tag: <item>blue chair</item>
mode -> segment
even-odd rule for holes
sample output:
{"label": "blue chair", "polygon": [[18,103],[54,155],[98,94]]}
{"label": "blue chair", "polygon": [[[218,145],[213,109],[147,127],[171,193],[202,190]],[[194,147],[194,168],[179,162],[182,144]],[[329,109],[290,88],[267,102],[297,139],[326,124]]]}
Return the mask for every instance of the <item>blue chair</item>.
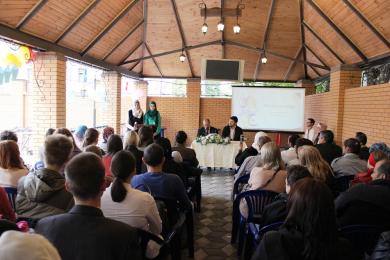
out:
{"label": "blue chair", "polygon": [[10,204],[14,211],[16,211],[16,202],[15,202],[17,194],[17,189],[13,187],[4,187],[5,192],[6,191]]}
{"label": "blue chair", "polygon": [[234,200],[236,196],[240,193],[239,189],[240,185],[247,184],[249,180],[250,176],[249,174],[245,175],[244,175],[240,177],[234,182],[232,198]]}
{"label": "blue chair", "polygon": [[358,255],[362,257],[366,254],[370,256],[377,242],[380,235],[383,231],[387,231],[385,227],[369,225],[350,225],[346,226],[340,228],[340,232],[342,236],[351,242]]}
{"label": "blue chair", "polygon": [[[272,202],[274,198],[278,193],[270,191],[262,190],[250,190],[252,191],[247,191],[240,194],[236,197],[233,203],[232,226],[231,243],[235,243],[238,233],[239,237],[239,241],[237,253],[241,255],[244,238],[247,223],[252,222],[256,223],[260,218],[265,206]],[[248,217],[246,218],[241,215],[239,207],[240,203],[243,198],[246,201],[248,210]]]}

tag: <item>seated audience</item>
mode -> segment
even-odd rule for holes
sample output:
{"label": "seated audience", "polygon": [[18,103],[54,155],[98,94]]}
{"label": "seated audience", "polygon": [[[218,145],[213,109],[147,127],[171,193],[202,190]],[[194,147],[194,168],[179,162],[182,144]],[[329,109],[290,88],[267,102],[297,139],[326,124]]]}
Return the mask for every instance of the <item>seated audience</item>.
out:
{"label": "seated audience", "polygon": [[323,159],[330,165],[334,159],[342,156],[342,148],[334,143],[334,135],[332,131],[328,130],[325,130],[320,132],[318,144],[315,146],[319,151]]}
{"label": "seated audience", "polygon": [[0,186],[5,187],[16,187],[18,182],[20,178],[27,175],[28,171],[24,166],[20,156],[19,148],[16,142],[12,140],[8,140],[4,141],[0,141]]}
{"label": "seated audience", "polygon": [[[99,141],[99,135],[100,135],[99,131],[94,128],[88,128],[86,132],[85,133],[83,142],[82,147],[83,148],[88,147],[86,146],[92,145],[97,146]],[[105,152],[100,148],[98,149],[101,149],[101,154],[104,155],[105,155]]]}
{"label": "seated audience", "polygon": [[123,145],[121,137],[118,135],[114,134],[110,136],[107,143],[107,154],[101,159],[103,159],[103,163],[105,168],[105,172],[106,176],[112,176],[110,169],[111,161],[113,156],[118,152],[122,150],[123,150]]}
{"label": "seated audience", "polygon": [[[280,148],[274,142],[270,142],[263,145],[261,149],[260,155],[260,159],[258,162],[257,167],[253,168],[248,181],[248,186],[249,190],[266,190],[281,193],[285,191],[285,185],[286,173],[284,164],[281,158]],[[248,215],[246,202],[243,199],[240,204],[240,208],[241,214],[245,217]]]}
{"label": "seated audience", "polygon": [[151,127],[147,126],[143,126],[138,130],[139,140],[138,149],[143,152],[145,148],[149,145],[153,143],[154,139],[153,130]]}
{"label": "seated audience", "polygon": [[278,231],[272,231],[265,233],[251,260],[264,260],[279,259],[302,260],[326,259],[339,260],[356,260],[353,250],[352,245],[346,240],[338,236],[336,221],[334,214],[334,208],[333,195],[327,186],[321,181],[310,178],[303,178],[294,184],[289,195],[287,207],[288,213],[285,223]]}
{"label": "seated audience", "polygon": [[[162,231],[162,222],[154,199],[149,193],[143,192],[132,188],[130,184],[131,178],[135,175],[136,171],[135,167],[136,163],[132,154],[128,151],[120,151],[114,155],[111,165],[111,171],[114,177],[115,177],[113,183],[104,192],[101,201],[101,209],[105,217],[122,222],[131,226],[145,230],[159,236]],[[159,252],[159,246],[154,243],[149,243],[147,254],[148,258],[153,258],[157,256]]]}
{"label": "seated audience", "polygon": [[300,161],[300,165],[305,166],[309,171],[312,176],[316,179],[323,181],[332,189],[333,175],[332,170],[329,165],[321,156],[320,152],[313,146],[302,146],[298,153],[298,157]]}
{"label": "seated audience", "polygon": [[367,142],[367,135],[362,132],[357,132],[355,136],[356,139],[360,142],[361,146],[359,156],[361,160],[367,161],[370,154],[369,151],[369,147],[366,146]]}
{"label": "seated audience", "polygon": [[[35,163],[34,168],[36,170],[43,168],[44,168],[44,162],[43,162],[44,160],[43,147],[41,147],[39,153],[40,160]],[[47,130],[45,134],[45,139],[49,136],[54,134],[55,130],[56,129],[51,128],[47,129]]]}
{"label": "seated audience", "polygon": [[235,179],[235,181],[240,177],[251,173],[252,169],[256,166],[257,163],[260,158],[260,152],[263,145],[267,143],[273,141],[267,136],[261,136],[258,140],[259,154],[256,156],[251,156],[245,159],[244,161],[238,170],[234,177]]}
{"label": "seated audience", "polygon": [[73,206],[74,202],[72,196],[65,188],[65,178],[60,172],[69,159],[69,157],[73,149],[72,141],[63,135],[55,134],[46,138],[44,145],[44,156],[45,168],[30,172],[30,173],[19,181],[17,189],[18,191],[16,199],[16,211],[19,217],[34,219],[34,220],[49,216],[60,214],[68,211]]}
{"label": "seated audience", "polygon": [[241,134],[242,136],[243,134],[243,130],[237,125],[238,121],[238,119],[236,116],[232,116],[229,120],[228,125],[223,128],[222,135],[223,138],[228,138],[233,141],[240,141]]}
{"label": "seated audience", "polygon": [[300,150],[302,146],[313,146],[313,142],[308,139],[304,138],[298,138],[295,143],[295,151],[297,155],[296,159],[291,160],[286,164],[289,165],[299,165],[300,163],[300,159],[299,161],[298,156],[299,150]]}
{"label": "seated audience", "polygon": [[344,141],[344,156],[337,158],[332,161],[331,166],[333,169],[335,177],[347,176],[354,175],[360,172],[363,172],[367,170],[367,162],[362,160],[359,158],[360,148],[360,144],[358,140],[353,138],[350,138]]}
{"label": "seated audience", "polygon": [[371,175],[377,162],[382,161],[380,160],[390,159],[382,150],[376,150],[370,154],[369,159],[368,157],[367,168],[368,168],[366,172],[358,173],[355,175],[353,180],[352,181],[352,185],[359,183],[368,183],[372,180]]}
{"label": "seated audience", "polygon": [[259,145],[259,141],[260,137],[265,136],[267,136],[267,134],[263,132],[257,132],[254,139],[254,143],[249,147],[244,150],[243,149],[243,143],[240,143],[240,149],[238,153],[235,158],[235,162],[237,166],[241,166],[245,159],[251,156],[255,156],[259,153],[261,148]]}
{"label": "seated audience", "polygon": [[142,254],[140,251],[139,238],[135,229],[126,224],[105,217],[100,209],[101,197],[106,187],[105,182],[105,168],[100,158],[96,155],[92,153],[87,152],[75,156],[67,165],[65,169],[66,187],[74,197],[75,202],[75,206],[67,213],[42,219],[36,225],[35,231],[44,236],[56,247],[60,255],[63,260],[106,259],[104,260],[131,259],[142,259]]}
{"label": "seated audience", "polygon": [[141,174],[142,172],[142,162],[143,152],[138,149],[137,146],[139,142],[139,137],[136,131],[132,130],[127,132],[126,131],[124,145],[125,148],[124,149],[132,153],[132,154],[136,161],[136,174]]}
{"label": "seated audience", "polygon": [[102,149],[95,145],[89,145],[83,148],[84,153],[85,152],[90,152],[94,153],[100,157],[101,158],[103,157],[102,153]]}
{"label": "seated audience", "polygon": [[283,162],[287,165],[290,161],[298,158],[295,149],[296,142],[300,137],[299,135],[295,134],[288,136],[288,142],[289,148],[286,150],[281,152],[281,155]]}
{"label": "seated audience", "polygon": [[[76,144],[75,140],[71,132],[66,128],[59,128],[53,133],[56,134],[61,134],[66,136],[70,138],[71,138],[73,145],[73,151],[71,152],[69,160],[75,156],[76,155],[82,152]],[[63,170],[60,171],[63,172]]]}
{"label": "seated audience", "polygon": [[188,183],[188,177],[185,171],[184,172],[184,168],[181,164],[177,163],[173,160],[172,153],[172,148],[169,139],[160,137],[154,141],[154,143],[160,145],[164,152],[164,156],[165,160],[163,166],[163,172],[178,175],[182,180],[185,186],[187,187]]}
{"label": "seated audience", "polygon": [[12,131],[5,130],[0,133],[0,141],[12,140],[13,141],[17,143],[18,143],[18,138],[16,134]]}
{"label": "seated audience", "polygon": [[287,203],[288,195],[290,192],[291,188],[300,179],[308,177],[312,177],[310,173],[306,167],[299,165],[293,165],[287,167],[287,175],[285,185],[285,193],[280,193],[271,204],[265,206],[261,218],[260,225],[263,226],[269,225],[273,223],[280,222],[284,222],[287,216]]}
{"label": "seated audience", "polygon": [[316,132],[315,121],[313,118],[308,118],[306,122],[306,128],[304,136],[304,138],[309,140],[313,142],[314,143],[316,136]]}
{"label": "seated audience", "polygon": [[99,147],[105,152],[103,153],[107,153],[107,145],[108,139],[111,135],[115,133],[114,128],[110,127],[105,127],[103,130],[103,135],[102,133],[103,141],[103,142],[99,144]]}
{"label": "seated audience", "polygon": [[327,130],[327,125],[323,123],[319,122],[315,127],[315,136],[316,136],[313,142],[314,145],[318,144],[320,135],[320,132],[323,131]]}
{"label": "seated audience", "polygon": [[163,170],[164,160],[165,162],[164,151],[160,145],[155,144],[151,144],[145,149],[144,154],[143,160],[147,167],[148,172],[143,174],[134,176],[131,181],[132,187],[137,189],[150,190],[152,196],[161,198],[172,199],[177,200],[183,210],[189,210],[193,207],[187,195],[185,187],[181,179],[176,175],[168,173],[164,173]]}
{"label": "seated audience", "polygon": [[183,163],[183,158],[179,152],[177,151],[172,151],[172,157],[175,162],[181,164]]}
{"label": "seated audience", "polygon": [[40,260],[62,260],[57,250],[47,239],[42,236],[37,234],[25,233],[18,231],[6,231],[0,238],[0,259],[5,260],[17,259]]}
{"label": "seated audience", "polygon": [[388,157],[390,158],[390,148],[384,143],[375,143],[370,146],[369,151],[370,154],[375,151],[380,150],[384,152],[387,156]]}
{"label": "seated audience", "polygon": [[5,219],[10,221],[15,222],[16,219],[14,210],[12,208],[9,201],[8,196],[4,188],[0,187],[0,219]]}
{"label": "seated audience", "polygon": [[79,125],[75,130],[74,134],[74,138],[76,142],[77,146],[81,147],[83,143],[85,134],[88,128],[88,127],[84,125]]}
{"label": "seated audience", "polygon": [[373,180],[367,184],[358,184],[352,187],[348,190],[340,195],[336,200],[336,213],[340,226],[355,225],[359,225],[361,224],[382,226],[390,228],[390,160],[383,160],[376,163],[374,171],[372,175]]}
{"label": "seated audience", "polygon": [[208,119],[204,119],[203,122],[203,127],[199,128],[197,133],[197,137],[204,136],[206,136],[210,134],[218,134],[218,129],[215,128],[210,125],[210,120]]}
{"label": "seated audience", "polygon": [[187,134],[183,131],[178,131],[176,135],[176,143],[175,147],[172,148],[173,151],[178,151],[183,159],[183,162],[192,167],[197,167],[199,164],[198,160],[197,160],[195,151],[193,149],[189,148],[186,147],[187,138]]}

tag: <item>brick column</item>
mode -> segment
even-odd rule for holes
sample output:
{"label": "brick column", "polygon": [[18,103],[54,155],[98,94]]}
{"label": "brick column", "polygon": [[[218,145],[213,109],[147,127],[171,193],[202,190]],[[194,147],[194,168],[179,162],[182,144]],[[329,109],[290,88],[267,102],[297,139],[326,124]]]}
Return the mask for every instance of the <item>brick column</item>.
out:
{"label": "brick column", "polygon": [[361,79],[361,71],[359,67],[352,65],[347,65],[343,64],[331,68],[330,79],[330,92],[332,96],[333,102],[332,102],[335,107],[336,114],[334,115],[335,125],[334,133],[335,135],[335,142],[341,145],[343,141],[342,138],[343,121],[344,111],[344,102],[345,90],[350,88],[359,87]]}
{"label": "brick column", "polygon": [[295,87],[301,87],[305,88],[305,96],[306,96],[310,95],[315,94],[315,88],[314,83],[310,80],[303,79],[298,81],[295,83]]}
{"label": "brick column", "polygon": [[33,131],[32,140],[31,144],[34,156],[34,158],[38,158],[38,154],[39,148],[43,145],[45,133],[48,128],[56,128],[65,127],[66,123],[66,92],[65,75],[66,71],[65,58],[62,54],[51,52],[46,52],[44,53],[39,53],[34,69],[39,71],[34,71],[35,79],[32,84],[32,121],[31,123]]}
{"label": "brick column", "polygon": [[187,82],[187,108],[189,112],[190,116],[185,120],[187,120],[186,124],[186,128],[190,129],[187,134],[188,134],[189,138],[188,143],[189,143],[195,138],[197,133],[197,129],[199,128],[200,116],[200,100],[201,90],[200,79],[188,79]]}
{"label": "brick column", "polygon": [[138,82],[137,91],[139,91],[139,100],[141,107],[145,113],[148,107],[147,101],[148,89],[148,82],[143,80],[139,80]]}
{"label": "brick column", "polygon": [[105,125],[113,127],[115,129],[115,133],[120,133],[121,125],[120,126],[121,116],[121,75],[118,73],[113,71],[109,71],[103,73],[101,82],[98,85],[99,88],[103,88],[105,93],[104,101],[97,102],[96,107],[97,112],[96,121],[96,125],[99,126]]}

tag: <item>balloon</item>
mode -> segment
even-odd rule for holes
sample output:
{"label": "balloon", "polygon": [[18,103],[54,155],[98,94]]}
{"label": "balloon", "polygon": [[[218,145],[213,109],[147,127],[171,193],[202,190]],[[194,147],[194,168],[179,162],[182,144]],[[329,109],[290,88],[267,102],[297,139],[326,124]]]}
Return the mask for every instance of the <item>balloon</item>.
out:
{"label": "balloon", "polygon": [[22,66],[22,62],[15,54],[11,53],[10,53],[6,56],[5,61],[5,63],[8,65],[14,65],[18,68],[20,68]]}

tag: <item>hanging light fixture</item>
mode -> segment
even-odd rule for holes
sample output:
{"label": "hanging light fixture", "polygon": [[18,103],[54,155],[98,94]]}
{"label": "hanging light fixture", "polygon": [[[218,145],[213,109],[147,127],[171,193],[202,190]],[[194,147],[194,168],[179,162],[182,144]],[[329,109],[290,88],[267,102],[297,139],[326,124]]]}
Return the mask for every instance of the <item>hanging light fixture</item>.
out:
{"label": "hanging light fixture", "polygon": [[220,15],[220,20],[218,24],[217,25],[217,29],[219,32],[223,32],[224,30],[223,15],[223,9],[221,4]]}
{"label": "hanging light fixture", "polygon": [[184,62],[186,59],[186,57],[184,53],[184,49],[183,47],[181,55],[179,57],[180,62]]}
{"label": "hanging light fixture", "polygon": [[238,21],[239,17],[239,13],[240,7],[241,4],[238,4],[237,6],[236,13],[237,11],[236,18],[236,23],[233,27],[233,30],[234,34],[239,34],[241,29]]}
{"label": "hanging light fixture", "polygon": [[265,54],[265,52],[264,50],[261,54],[261,62],[264,64],[266,64],[268,60]]}
{"label": "hanging light fixture", "polygon": [[207,16],[207,6],[204,2],[203,0],[202,3],[199,4],[199,8],[204,9],[204,22],[201,28],[201,32],[205,35],[206,34],[208,30],[208,26],[206,22]]}

